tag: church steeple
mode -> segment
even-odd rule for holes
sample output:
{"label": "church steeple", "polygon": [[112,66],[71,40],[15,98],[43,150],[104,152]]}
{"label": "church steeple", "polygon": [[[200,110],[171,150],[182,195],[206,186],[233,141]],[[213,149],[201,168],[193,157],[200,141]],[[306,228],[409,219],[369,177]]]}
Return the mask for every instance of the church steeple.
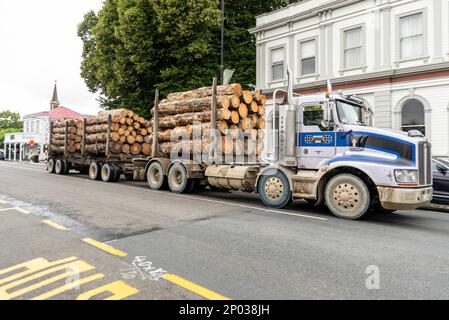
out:
{"label": "church steeple", "polygon": [[60,105],[60,103],[58,99],[57,86],[57,81],[55,81],[54,89],[53,94],[53,95],[52,99],[50,103],[51,109],[51,111],[59,107]]}

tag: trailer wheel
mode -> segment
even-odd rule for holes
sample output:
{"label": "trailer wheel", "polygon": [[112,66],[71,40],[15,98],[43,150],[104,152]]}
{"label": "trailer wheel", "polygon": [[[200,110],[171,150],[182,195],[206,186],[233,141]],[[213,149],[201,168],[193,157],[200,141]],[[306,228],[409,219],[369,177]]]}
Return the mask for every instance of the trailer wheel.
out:
{"label": "trailer wheel", "polygon": [[66,171],[66,167],[65,169],[66,164],[63,160],[57,159],[55,163],[55,173],[59,175],[64,175]]}
{"label": "trailer wheel", "polygon": [[101,169],[101,177],[102,181],[107,182],[112,182],[114,181],[115,173],[115,169],[113,165],[109,164],[104,164]]}
{"label": "trailer wheel", "polygon": [[119,165],[115,164],[112,165],[114,169],[114,177],[113,182],[118,182],[120,180],[121,176],[121,169]]}
{"label": "trailer wheel", "polygon": [[274,208],[280,209],[285,207],[292,202],[292,196],[291,191],[290,184],[287,178],[281,171],[276,171],[271,174],[262,175],[258,184],[258,191],[261,199],[264,204],[269,207]]}
{"label": "trailer wheel", "polygon": [[371,197],[370,192],[365,182],[357,176],[350,174],[339,174],[331,179],[326,185],[325,196],[326,205],[334,215],[340,218],[355,220],[361,218],[369,210],[371,202]]}
{"label": "trailer wheel", "polygon": [[54,174],[55,172],[55,160],[52,158],[48,160],[47,165],[47,170],[50,174]]}
{"label": "trailer wheel", "polygon": [[99,162],[92,162],[89,169],[89,178],[92,180],[100,180],[101,178],[101,174],[102,164]]}
{"label": "trailer wheel", "polygon": [[187,171],[185,167],[180,163],[175,163],[170,169],[168,175],[168,183],[169,187],[172,192],[180,194],[189,192],[192,186],[193,181],[189,180],[187,176]]}
{"label": "trailer wheel", "polygon": [[160,190],[162,189],[166,186],[167,180],[162,166],[158,161],[151,163],[147,171],[147,182],[151,190]]}
{"label": "trailer wheel", "polygon": [[62,160],[64,165],[64,171],[63,173],[64,175],[68,175],[70,173],[71,167],[71,163],[66,160]]}

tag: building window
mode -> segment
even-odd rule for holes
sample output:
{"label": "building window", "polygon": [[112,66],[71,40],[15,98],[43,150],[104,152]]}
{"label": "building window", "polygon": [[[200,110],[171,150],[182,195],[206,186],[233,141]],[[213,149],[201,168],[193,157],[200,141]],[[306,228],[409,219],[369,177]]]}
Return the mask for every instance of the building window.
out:
{"label": "building window", "polygon": [[417,130],[426,135],[424,105],[420,101],[415,99],[412,99],[405,102],[402,108],[402,131],[407,132],[413,130]]}
{"label": "building window", "polygon": [[314,39],[315,40],[310,40],[301,42],[300,45],[300,74],[301,76],[313,74],[316,74],[316,40]]}
{"label": "building window", "polygon": [[28,133],[30,132],[30,122],[28,121],[27,120],[26,125],[25,131]]}
{"label": "building window", "polygon": [[40,121],[38,120],[36,120],[35,127],[36,125],[35,130],[35,132],[37,133],[41,132],[40,131],[39,125],[40,127]]}
{"label": "building window", "polygon": [[274,49],[271,51],[272,69],[272,81],[281,80],[285,79],[284,73],[285,75],[284,61],[284,57],[285,51],[284,53],[284,48],[277,48],[279,49]]}
{"label": "building window", "polygon": [[31,121],[30,132],[34,132],[34,121]]}
{"label": "building window", "polygon": [[348,30],[344,31],[344,68],[346,69],[358,67],[361,67],[363,63],[363,27],[358,27]]}
{"label": "building window", "polygon": [[423,56],[425,51],[424,34],[424,23],[423,12],[402,17],[399,19],[400,37],[400,55],[401,59],[405,59],[418,58]]}

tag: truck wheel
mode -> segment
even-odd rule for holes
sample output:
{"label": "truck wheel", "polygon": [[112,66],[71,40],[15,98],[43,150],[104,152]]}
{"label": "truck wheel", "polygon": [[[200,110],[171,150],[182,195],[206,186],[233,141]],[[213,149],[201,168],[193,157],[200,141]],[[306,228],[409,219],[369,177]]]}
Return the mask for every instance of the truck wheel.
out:
{"label": "truck wheel", "polygon": [[47,165],[47,170],[50,174],[54,174],[55,172],[55,160],[51,158],[51,159],[48,160]]}
{"label": "truck wheel", "polygon": [[104,164],[101,169],[101,177],[102,181],[107,182],[112,182],[114,181],[115,173],[115,169],[113,165],[109,164]]}
{"label": "truck wheel", "polygon": [[158,190],[163,189],[166,184],[166,180],[167,180],[164,173],[162,165],[158,162],[155,162],[151,163],[147,171],[147,182],[151,190]]}
{"label": "truck wheel", "polygon": [[120,181],[121,175],[121,170],[120,166],[119,166],[115,164],[111,165],[114,167],[114,177],[113,182],[116,182]]}
{"label": "truck wheel", "polygon": [[55,173],[59,175],[61,175],[65,174],[66,169],[65,166],[65,162],[63,160],[57,159],[55,163]]}
{"label": "truck wheel", "polygon": [[184,193],[188,193],[191,187],[191,183],[193,182],[189,180],[187,176],[187,170],[182,164],[178,163],[172,166],[169,171],[168,176],[168,183],[169,187],[172,192],[180,194]]}
{"label": "truck wheel", "polygon": [[92,162],[89,169],[89,178],[92,180],[100,180],[101,178],[101,174],[102,164],[98,162]]}
{"label": "truck wheel", "polygon": [[258,184],[258,191],[261,199],[264,204],[269,207],[274,208],[280,209],[285,207],[292,202],[292,197],[291,193],[290,184],[286,176],[280,171],[277,171],[272,174],[262,175]]}
{"label": "truck wheel", "polygon": [[369,190],[365,182],[356,176],[349,174],[341,174],[332,178],[328,183],[325,190],[325,197],[326,205],[334,215],[340,218],[355,220],[360,218],[370,209],[371,198]]}
{"label": "truck wheel", "polygon": [[64,175],[68,175],[70,173],[71,167],[71,163],[66,160],[62,160],[64,165],[64,171],[63,173]]}

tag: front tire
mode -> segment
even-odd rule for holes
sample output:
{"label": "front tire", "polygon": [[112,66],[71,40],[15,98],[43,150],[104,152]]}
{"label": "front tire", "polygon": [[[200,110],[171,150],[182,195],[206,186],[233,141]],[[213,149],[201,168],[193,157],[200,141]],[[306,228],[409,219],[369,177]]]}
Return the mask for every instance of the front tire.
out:
{"label": "front tire", "polygon": [[285,207],[292,202],[292,197],[290,185],[289,181],[285,175],[281,171],[277,171],[271,174],[267,174],[262,176],[258,184],[258,189],[259,195],[263,203],[267,206],[273,208],[280,209]]}
{"label": "front tire", "polygon": [[151,163],[147,171],[147,182],[150,189],[154,190],[158,190],[163,189],[166,183],[166,179],[162,165],[158,162],[155,162]]}
{"label": "front tire", "polygon": [[363,180],[356,176],[351,174],[339,174],[331,179],[327,184],[325,190],[325,197],[326,205],[334,215],[340,218],[354,220],[359,219],[368,212],[371,202],[371,195],[367,185]]}

